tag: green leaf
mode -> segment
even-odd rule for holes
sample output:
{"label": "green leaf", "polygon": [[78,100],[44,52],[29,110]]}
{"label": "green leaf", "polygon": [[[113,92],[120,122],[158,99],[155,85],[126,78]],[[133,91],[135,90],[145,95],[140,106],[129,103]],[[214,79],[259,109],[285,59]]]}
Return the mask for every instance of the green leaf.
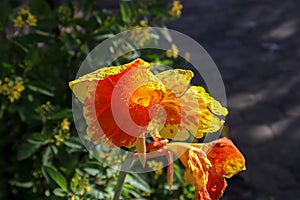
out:
{"label": "green leaf", "polygon": [[27,85],[27,88],[35,92],[43,94],[47,96],[52,96],[50,97],[54,96],[54,93],[51,92],[37,86],[31,85]]}
{"label": "green leaf", "polygon": [[48,119],[55,120],[60,120],[66,118],[72,118],[72,110],[70,109],[64,109],[61,111],[56,113],[51,116],[50,115]]}
{"label": "green leaf", "polygon": [[47,146],[46,150],[44,152],[42,157],[42,161],[43,165],[48,165],[52,164],[53,156],[53,152],[52,154],[51,147],[49,146]]}
{"label": "green leaf", "polygon": [[31,181],[26,182],[22,182],[14,180],[10,181],[10,184],[18,187],[25,188],[31,188],[33,186],[33,182]]}
{"label": "green leaf", "polygon": [[28,158],[34,154],[39,148],[41,145],[42,144],[38,144],[22,143],[16,155],[17,160],[20,161]]}
{"label": "green leaf", "polygon": [[29,143],[35,144],[39,144],[43,145],[49,143],[50,139],[49,141],[50,138],[49,135],[38,133],[32,133],[27,139]]}
{"label": "green leaf", "polygon": [[135,197],[139,199],[141,199],[141,196],[138,190],[136,190],[138,189],[128,183],[126,184],[124,184],[122,192],[122,196],[124,196],[131,197],[126,193],[129,193]]}
{"label": "green leaf", "polygon": [[56,188],[56,190],[55,188],[53,192],[54,194],[55,195],[59,197],[65,197],[66,196],[66,192],[60,188]]}
{"label": "green leaf", "polygon": [[149,192],[151,191],[151,189],[148,183],[144,180],[143,179],[140,175],[136,174],[129,174],[126,179],[125,182],[142,191]]}
{"label": "green leaf", "polygon": [[67,146],[74,149],[82,149],[83,147],[81,142],[76,138],[70,138],[69,140],[65,140],[63,143]]}
{"label": "green leaf", "polygon": [[55,183],[57,183],[58,187],[59,185],[61,189],[67,192],[68,192],[67,183],[67,182],[63,175],[53,166],[43,166],[44,170]]}
{"label": "green leaf", "polygon": [[128,4],[124,2],[120,4],[120,9],[121,15],[123,22],[128,23],[130,23],[131,15],[132,15],[131,10]]}
{"label": "green leaf", "polygon": [[83,170],[87,173],[92,176],[95,176],[100,173],[99,169],[89,168],[84,168]]}

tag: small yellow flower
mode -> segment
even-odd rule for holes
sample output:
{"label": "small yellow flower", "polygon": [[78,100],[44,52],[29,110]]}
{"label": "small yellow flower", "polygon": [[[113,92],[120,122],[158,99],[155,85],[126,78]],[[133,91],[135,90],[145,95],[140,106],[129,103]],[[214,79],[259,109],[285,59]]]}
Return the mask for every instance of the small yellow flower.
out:
{"label": "small yellow flower", "polygon": [[41,105],[42,110],[43,108],[44,113],[48,113],[49,111],[53,110],[53,106],[50,101],[45,102],[47,103]]}
{"label": "small yellow flower", "polygon": [[26,88],[23,86],[23,82],[19,80],[16,80],[14,89],[19,92],[21,92]]}
{"label": "small yellow flower", "polygon": [[151,192],[142,192],[142,196],[146,197],[151,195]]}
{"label": "small yellow flower", "polygon": [[19,14],[13,21],[15,29],[16,28],[22,28],[26,23],[29,26],[36,26],[37,24],[37,18],[33,15],[32,14],[28,8],[23,8],[17,13]]}
{"label": "small yellow flower", "polygon": [[25,21],[24,23],[23,19],[21,15],[18,15],[13,21],[14,25],[12,25],[16,28],[21,28],[25,25]]}
{"label": "small yellow flower", "polygon": [[180,17],[181,15],[181,11],[183,7],[183,6],[180,2],[179,0],[174,0],[173,3],[171,10],[169,10],[169,13],[173,19],[176,19]]}
{"label": "small yellow flower", "polygon": [[20,9],[18,13],[20,14],[18,15],[23,15],[30,14],[30,12],[28,8],[23,8],[21,9]]}
{"label": "small yellow flower", "polygon": [[66,117],[62,122],[61,125],[61,129],[65,131],[69,131],[70,129],[70,123]]}
{"label": "small yellow flower", "polygon": [[149,39],[150,41],[150,32],[148,28],[143,28],[139,26],[136,26],[135,29],[132,30],[130,35],[130,39],[131,39],[139,44],[139,46],[143,46]]}
{"label": "small yellow flower", "polygon": [[10,81],[6,76],[4,79],[4,83],[3,85],[1,80],[0,87],[0,94],[7,96],[7,97],[12,104],[13,102],[21,97],[21,92],[26,89],[25,88],[22,81],[18,80],[14,81],[16,82]]}
{"label": "small yellow flower", "polygon": [[163,166],[163,162],[162,161],[158,161],[152,160],[147,162],[148,167],[155,171],[155,175],[154,178],[155,180],[158,179],[159,176],[163,174],[163,169],[162,171]]}
{"label": "small yellow flower", "polygon": [[86,192],[90,192],[91,189],[90,186],[86,186],[85,189]]}
{"label": "small yellow flower", "polygon": [[29,12],[27,19],[26,18],[26,23],[30,26],[36,26],[37,24],[36,25],[37,21],[37,18],[33,15],[30,13]]}
{"label": "small yellow flower", "polygon": [[170,49],[166,51],[166,53],[167,57],[171,58],[172,56],[175,60],[178,56],[179,51],[176,45],[174,44],[172,44]]}
{"label": "small yellow flower", "polygon": [[62,122],[61,121],[60,127],[58,131],[56,128],[54,138],[55,140],[55,144],[58,146],[60,146],[64,141],[69,139],[70,137],[70,133],[68,132],[70,129],[70,123],[66,117]]}
{"label": "small yellow flower", "polygon": [[76,199],[74,195],[71,197],[71,200],[75,200]]}
{"label": "small yellow flower", "polygon": [[147,27],[147,24],[145,20],[140,20],[140,25],[145,27],[146,25]]}
{"label": "small yellow flower", "polygon": [[187,62],[189,62],[191,57],[191,54],[188,52],[186,52],[184,57]]}

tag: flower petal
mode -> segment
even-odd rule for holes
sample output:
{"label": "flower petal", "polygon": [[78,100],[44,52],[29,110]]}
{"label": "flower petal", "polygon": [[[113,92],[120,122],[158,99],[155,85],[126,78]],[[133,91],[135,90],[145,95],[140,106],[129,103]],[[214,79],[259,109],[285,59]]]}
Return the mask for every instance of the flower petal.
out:
{"label": "flower petal", "polygon": [[173,156],[174,156],[172,152],[168,151],[167,160],[168,160],[167,175],[168,182],[169,188],[169,190],[171,190],[173,182],[174,170],[174,160]]}
{"label": "flower petal", "polygon": [[141,162],[143,167],[145,167],[146,161],[146,147],[145,140],[145,136],[143,133],[143,136],[139,138],[137,138],[136,146],[136,150],[138,154],[138,156]]}
{"label": "flower petal", "polygon": [[[215,100],[206,93],[204,88],[199,86],[191,86],[180,99],[180,104],[184,111],[182,117],[182,121],[183,123],[181,128],[187,129],[191,133],[197,138],[200,138],[204,136],[204,134],[218,131],[224,124],[224,120],[220,119],[215,115],[216,113],[224,115],[228,114],[227,113],[227,109],[223,107]],[[196,103],[195,101],[196,98]]]}
{"label": "flower petal", "polygon": [[214,166],[216,170],[217,173],[223,175],[227,178],[229,178],[241,171],[246,169],[245,164],[245,160],[242,154],[241,153],[229,139],[224,137],[215,142],[214,146],[213,147],[209,152],[207,156],[208,156],[208,158]]}
{"label": "flower petal", "polygon": [[166,120],[164,124],[164,125],[159,132],[159,137],[180,140],[185,140],[189,137],[189,133],[186,130],[181,128],[182,114],[181,106],[180,103],[180,99],[176,97],[176,94],[168,90],[167,91],[164,98],[163,99],[160,104],[164,110],[166,116]]}
{"label": "flower petal", "polygon": [[184,92],[188,89],[190,82],[194,75],[192,71],[188,70],[176,69],[172,70],[168,70],[157,74],[156,77],[163,83],[164,87],[171,91],[173,93],[178,97],[184,94]]}
{"label": "flower petal", "polygon": [[209,172],[208,180],[205,191],[206,190],[207,191],[206,194],[208,193],[211,200],[216,200],[223,196],[223,194],[227,186],[227,183],[225,179],[222,175],[217,174],[214,169],[211,169]]}
{"label": "flower petal", "polygon": [[69,86],[72,90],[76,97],[83,103],[86,98],[87,97],[96,89],[97,81],[103,80],[110,77],[110,76],[119,74],[123,72],[125,70],[129,68],[133,68],[139,66],[146,66],[151,65],[141,59],[137,59],[129,63],[119,66],[113,66],[101,68],[95,71],[80,77],[77,79],[73,81],[69,82]]}
{"label": "flower petal", "polygon": [[[120,111],[119,115],[123,115],[126,110],[129,112],[128,103],[121,100],[127,93],[127,89],[130,88],[135,87],[136,82],[132,81],[127,84],[119,84],[120,93],[117,93],[117,101],[112,101],[112,96],[117,84],[122,77],[127,78],[131,76],[124,76],[132,71],[132,73],[139,72],[139,79],[142,80],[144,74],[151,73],[146,71],[150,68],[149,63],[137,58],[136,60],[128,64],[116,67],[111,67],[103,68],[81,77],[78,79],[69,83],[69,84],[75,95],[83,104],[83,110],[87,125],[87,134],[94,143],[102,142],[110,146],[124,146],[129,148],[134,146],[136,141],[136,136],[142,133],[140,130],[136,130],[136,127],[128,126],[126,120],[126,116],[119,124],[115,121],[112,110],[112,103],[115,108]],[[128,134],[118,127],[121,123],[122,127],[126,127],[126,130],[130,130],[130,135]],[[140,67],[140,70],[133,70]]]}
{"label": "flower petal", "polygon": [[185,143],[181,143],[173,142],[175,143],[166,144],[167,150],[174,152],[178,156],[185,167],[185,180],[194,185],[196,190],[196,199],[205,200],[214,200],[218,199],[222,196],[225,189],[227,185],[225,178],[229,178],[240,171],[245,170],[245,161],[243,156],[230,140],[226,138],[222,138],[215,141],[208,143],[191,144]]}

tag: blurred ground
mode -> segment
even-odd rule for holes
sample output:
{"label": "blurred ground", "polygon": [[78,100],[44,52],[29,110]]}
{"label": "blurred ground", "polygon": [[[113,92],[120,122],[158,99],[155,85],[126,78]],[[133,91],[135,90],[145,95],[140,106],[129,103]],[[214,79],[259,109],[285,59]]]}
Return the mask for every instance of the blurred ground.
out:
{"label": "blurred ground", "polygon": [[298,199],[300,195],[300,74],[300,13],[300,1],[294,0],[279,1],[273,0],[228,0],[224,1],[218,0],[198,0],[192,1],[182,0],[184,7],[182,18],[174,23],[169,24],[169,28],[177,30],[190,36],[198,41],[209,53],[216,63],[223,77],[227,93],[230,114],[226,120],[230,128],[229,135],[245,156],[247,161],[247,171],[241,173],[228,181],[229,185],[223,198],[225,200],[269,200]]}

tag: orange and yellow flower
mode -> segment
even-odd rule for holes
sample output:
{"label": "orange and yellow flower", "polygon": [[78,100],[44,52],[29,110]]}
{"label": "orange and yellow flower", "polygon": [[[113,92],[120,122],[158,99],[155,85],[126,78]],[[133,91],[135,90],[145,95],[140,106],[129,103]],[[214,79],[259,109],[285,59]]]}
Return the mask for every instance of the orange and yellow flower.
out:
{"label": "orange and yellow flower", "polygon": [[[197,86],[190,86],[189,83],[193,76],[193,72],[189,70],[174,69],[165,71],[155,75],[150,70],[150,64],[140,59],[136,59],[130,63],[118,66],[105,67],[70,82],[69,84],[75,95],[83,104],[84,117],[87,123],[87,134],[94,143],[102,142],[110,146],[125,147],[130,148],[143,141],[145,133],[150,133],[160,138],[165,138],[179,140],[185,140],[191,136],[199,138],[208,133],[218,131],[224,122],[219,116],[225,116],[229,112],[222,105],[210,96],[203,87]],[[114,110],[117,110],[117,116],[114,115]],[[155,107],[155,105],[160,105],[160,107]],[[154,116],[150,117],[153,112]],[[116,117],[121,120],[116,120]]]}
{"label": "orange and yellow flower", "polygon": [[245,160],[243,156],[240,152],[235,146],[232,141],[227,138],[221,138],[221,139],[208,143],[197,144],[177,143],[170,143],[166,145],[168,150],[174,152],[180,159],[186,168],[185,173],[185,180],[190,183],[194,185],[196,190],[196,196],[195,194],[197,200],[217,200],[222,196],[225,189],[227,185],[225,178],[229,178],[241,171],[245,169]]}

